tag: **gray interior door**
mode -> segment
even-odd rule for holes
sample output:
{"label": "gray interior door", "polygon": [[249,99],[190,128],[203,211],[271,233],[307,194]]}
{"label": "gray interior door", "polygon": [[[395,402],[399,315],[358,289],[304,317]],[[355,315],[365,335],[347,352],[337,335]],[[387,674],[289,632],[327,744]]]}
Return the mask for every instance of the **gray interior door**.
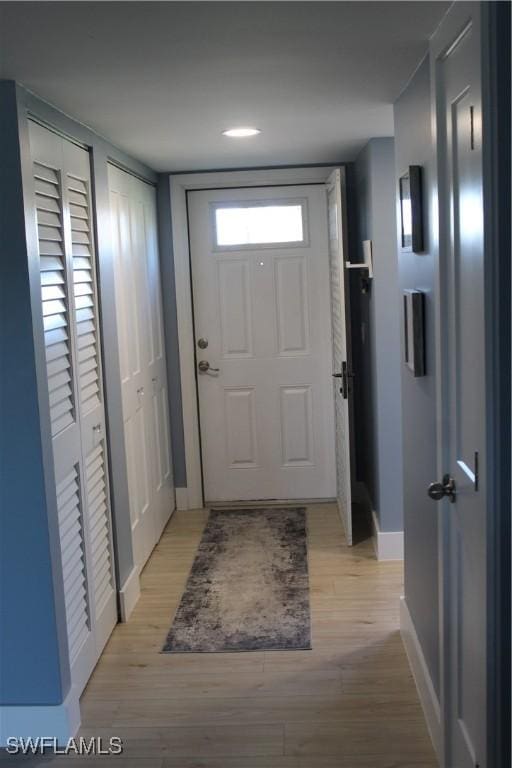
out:
{"label": "gray interior door", "polygon": [[486,632],[487,616],[486,585],[486,461],[484,269],[479,8],[475,2],[455,16],[459,23],[452,26],[451,37],[436,62],[437,128],[440,152],[439,157],[441,300],[441,335],[444,346],[441,363],[443,419],[445,425],[443,467],[445,492],[446,543],[443,559],[448,610],[445,631],[445,721],[447,728],[447,764],[453,768],[483,768],[488,765],[486,758],[487,664]]}

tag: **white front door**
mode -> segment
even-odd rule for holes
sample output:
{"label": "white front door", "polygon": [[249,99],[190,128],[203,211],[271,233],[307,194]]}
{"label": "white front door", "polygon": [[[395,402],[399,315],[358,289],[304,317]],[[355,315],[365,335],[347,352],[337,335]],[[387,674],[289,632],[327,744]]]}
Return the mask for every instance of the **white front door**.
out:
{"label": "white front door", "polygon": [[335,412],[336,432],[336,453],[337,499],[339,511],[343,522],[347,544],[351,546],[353,542],[352,527],[351,459],[350,442],[350,410],[349,405],[352,392],[349,349],[349,337],[347,329],[346,272],[345,262],[347,258],[345,246],[346,234],[345,230],[344,183],[344,171],[335,168],[327,183],[328,204],[328,218],[331,294]]}
{"label": "white front door", "polygon": [[334,419],[326,194],[324,185],[297,186],[214,190],[189,193],[190,241],[199,404],[205,501],[335,498]]}
{"label": "white front door", "polygon": [[[443,481],[445,493],[454,485],[452,501],[443,501],[447,533],[442,557],[449,610],[446,620],[446,684],[444,701],[448,751],[447,765],[457,768],[491,768],[486,758],[487,666],[487,547],[485,375],[486,371],[484,293],[485,285],[483,220],[479,4],[473,3],[457,8],[449,39],[442,40],[436,66],[437,114],[436,125],[440,146],[439,152],[441,300],[441,330],[444,346],[441,364],[444,438],[444,452],[440,474],[446,473]],[[444,488],[438,486],[429,492],[440,496]]]}

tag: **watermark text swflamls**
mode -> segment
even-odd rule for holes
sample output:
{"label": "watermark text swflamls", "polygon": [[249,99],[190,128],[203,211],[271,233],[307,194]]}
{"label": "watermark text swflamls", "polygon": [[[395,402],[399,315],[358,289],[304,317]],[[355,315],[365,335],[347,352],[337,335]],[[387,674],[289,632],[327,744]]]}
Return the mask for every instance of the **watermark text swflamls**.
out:
{"label": "watermark text swflamls", "polygon": [[113,736],[106,740],[101,737],[95,737],[87,738],[83,737],[71,738],[63,744],[59,744],[57,737],[47,736],[39,737],[7,737],[6,744],[6,752],[12,755],[17,754],[22,755],[51,753],[57,755],[101,756],[110,755],[119,755],[123,753],[123,743],[120,737]]}

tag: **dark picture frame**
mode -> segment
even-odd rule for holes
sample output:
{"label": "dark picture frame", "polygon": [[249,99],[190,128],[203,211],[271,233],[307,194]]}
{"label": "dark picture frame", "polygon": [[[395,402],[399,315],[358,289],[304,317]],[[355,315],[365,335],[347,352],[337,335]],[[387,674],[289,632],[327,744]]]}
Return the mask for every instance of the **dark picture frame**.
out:
{"label": "dark picture frame", "polygon": [[415,377],[421,377],[426,375],[425,348],[424,319],[424,310],[425,298],[423,292],[416,290],[404,290],[403,295],[404,349],[404,361]]}
{"label": "dark picture frame", "polygon": [[411,250],[416,253],[422,252],[424,248],[423,233],[423,212],[422,189],[422,167],[417,165],[409,166],[407,172],[400,177],[399,182],[400,212],[401,244],[402,250]]}

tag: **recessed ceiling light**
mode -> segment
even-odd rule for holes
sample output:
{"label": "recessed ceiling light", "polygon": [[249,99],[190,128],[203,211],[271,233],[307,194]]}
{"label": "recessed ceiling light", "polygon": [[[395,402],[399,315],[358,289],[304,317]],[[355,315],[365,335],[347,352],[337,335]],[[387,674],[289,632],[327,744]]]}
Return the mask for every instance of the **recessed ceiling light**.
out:
{"label": "recessed ceiling light", "polygon": [[253,127],[239,127],[235,128],[228,129],[222,132],[224,136],[239,138],[251,137],[261,133],[261,130]]}

